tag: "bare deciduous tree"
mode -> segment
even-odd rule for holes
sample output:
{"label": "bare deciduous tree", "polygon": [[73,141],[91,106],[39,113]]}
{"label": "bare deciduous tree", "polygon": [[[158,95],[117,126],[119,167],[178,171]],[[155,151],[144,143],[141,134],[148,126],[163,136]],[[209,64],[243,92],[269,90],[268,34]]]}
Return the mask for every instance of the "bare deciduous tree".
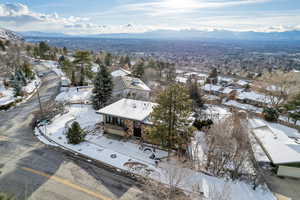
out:
{"label": "bare deciduous tree", "polygon": [[238,114],[233,114],[232,116],[225,119],[215,124],[211,127],[206,134],[207,154],[205,165],[206,171],[216,176],[222,176],[226,177],[228,176],[233,179],[238,179],[243,173],[243,165],[244,167],[247,161],[251,163],[249,157],[251,146],[248,135],[248,131],[241,118],[243,117]]}
{"label": "bare deciduous tree", "polygon": [[254,87],[258,89],[258,90],[266,95],[266,102],[268,102],[272,107],[277,108],[281,105],[285,103],[291,98],[298,92],[300,91],[300,74],[295,72],[285,72],[281,71],[277,71],[264,73],[254,84]]}

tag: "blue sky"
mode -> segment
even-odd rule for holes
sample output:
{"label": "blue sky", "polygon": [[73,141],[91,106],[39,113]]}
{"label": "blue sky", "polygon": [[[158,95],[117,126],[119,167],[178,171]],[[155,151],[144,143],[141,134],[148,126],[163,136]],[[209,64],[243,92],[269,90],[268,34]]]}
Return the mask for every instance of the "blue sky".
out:
{"label": "blue sky", "polygon": [[27,31],[31,30],[49,32],[62,32],[70,34],[86,34],[109,33],[132,32],[141,32],[160,29],[193,29],[206,30],[221,29],[243,31],[253,30],[254,31],[280,31],[300,29],[300,0],[47,0],[0,0],[0,26],[6,28],[18,31]]}

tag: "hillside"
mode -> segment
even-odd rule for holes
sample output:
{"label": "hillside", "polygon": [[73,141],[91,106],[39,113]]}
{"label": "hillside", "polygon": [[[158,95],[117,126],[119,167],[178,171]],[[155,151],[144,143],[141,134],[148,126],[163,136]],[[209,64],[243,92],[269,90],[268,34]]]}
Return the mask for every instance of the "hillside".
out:
{"label": "hillside", "polygon": [[15,41],[18,40],[23,40],[23,37],[22,37],[16,33],[12,31],[6,29],[0,28],[0,39],[9,40]]}

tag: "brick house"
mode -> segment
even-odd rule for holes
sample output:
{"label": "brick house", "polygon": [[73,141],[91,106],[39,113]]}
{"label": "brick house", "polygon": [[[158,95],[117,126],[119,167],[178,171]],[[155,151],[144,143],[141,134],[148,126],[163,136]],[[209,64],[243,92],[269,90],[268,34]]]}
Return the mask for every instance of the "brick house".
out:
{"label": "brick house", "polygon": [[126,137],[130,137],[143,138],[143,134],[146,127],[151,125],[151,122],[149,120],[150,113],[152,112],[154,106],[158,105],[157,104],[150,102],[123,98],[120,100],[97,111],[97,112],[103,116],[104,126],[104,132],[106,133],[113,134]]}

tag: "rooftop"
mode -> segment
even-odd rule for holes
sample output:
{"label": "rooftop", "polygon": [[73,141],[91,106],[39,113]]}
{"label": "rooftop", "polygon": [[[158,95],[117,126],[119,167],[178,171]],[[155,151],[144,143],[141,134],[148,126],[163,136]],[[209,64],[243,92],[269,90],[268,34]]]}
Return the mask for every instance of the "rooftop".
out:
{"label": "rooftop", "polygon": [[112,72],[111,73],[111,74],[113,77],[126,76],[131,74],[131,72],[126,70],[122,68],[119,69]]}
{"label": "rooftop", "polygon": [[249,119],[249,125],[251,129],[252,127],[252,132],[258,140],[261,145],[269,158],[275,164],[283,164],[296,163],[300,163],[300,133],[295,129],[291,128],[275,123],[270,123],[260,119]]}
{"label": "rooftop", "polygon": [[126,76],[119,76],[114,78],[114,90],[119,91],[117,90],[131,89],[135,89],[149,91],[151,90],[143,81],[137,78]]}
{"label": "rooftop", "polygon": [[153,107],[157,105],[156,103],[149,102],[145,101],[135,100],[124,98],[120,100],[97,111],[100,114],[109,115],[117,117],[119,117],[132,120],[141,121],[147,120],[147,119],[152,111],[153,111]]}

